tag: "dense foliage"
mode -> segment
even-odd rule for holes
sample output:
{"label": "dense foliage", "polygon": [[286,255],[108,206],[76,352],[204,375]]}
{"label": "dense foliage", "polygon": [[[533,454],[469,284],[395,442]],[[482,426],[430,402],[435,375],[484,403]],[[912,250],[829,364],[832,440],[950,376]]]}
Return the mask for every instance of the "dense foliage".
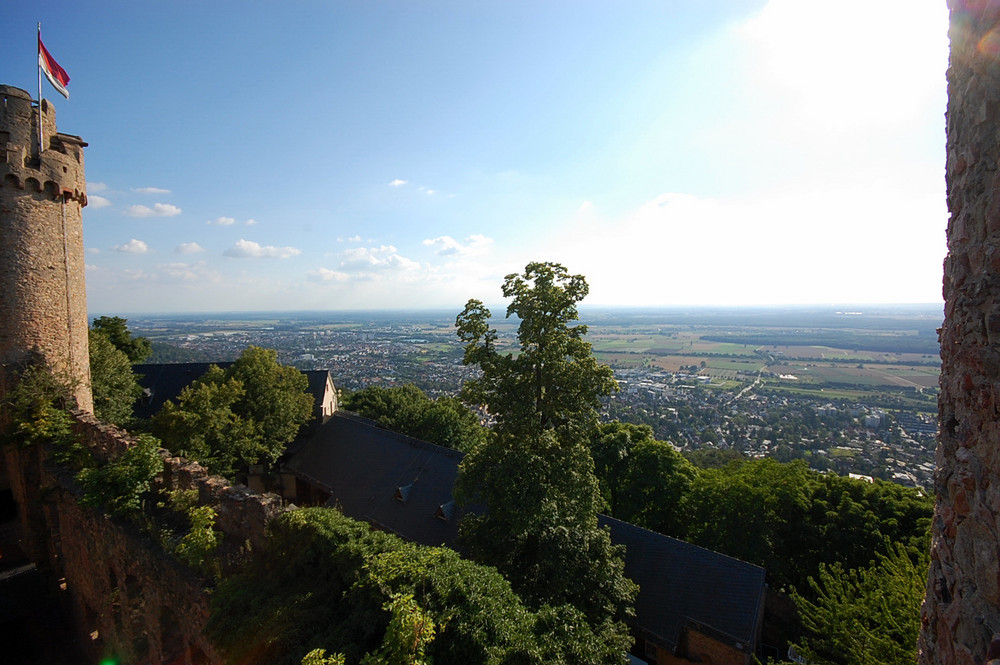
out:
{"label": "dense foliage", "polygon": [[697,469],[665,442],[655,441],[647,427],[614,422],[598,426],[591,435],[591,446],[604,499],[611,516],[766,567],[769,583],[780,590],[796,589],[805,596],[811,595],[809,577],[818,577],[822,566],[842,565],[846,570],[869,567],[886,540],[903,545],[913,555],[926,549],[933,504],[932,499],[911,488],[877,480],[872,483],[814,471],[803,462],[780,463],[772,459],[731,458],[725,455],[693,455],[706,466]]}
{"label": "dense foliage", "polygon": [[200,378],[182,390],[175,405],[169,400],[153,419],[153,430],[175,454],[187,456],[205,465],[211,472],[231,477],[237,473],[246,473],[250,465],[274,463],[311,415],[313,399],[306,391],[308,384],[307,377],[295,368],[279,365],[275,351],[252,346],[247,348],[236,362],[225,370],[214,366]]}
{"label": "dense foliage", "polygon": [[77,480],[85,491],[81,501],[83,505],[105,508],[110,514],[121,517],[136,518],[143,509],[142,498],[150,491],[152,480],[163,470],[163,461],[159,454],[159,441],[148,435],[140,435],[134,445],[130,446],[120,455],[99,466],[84,468],[77,474]]}
{"label": "dense foliage", "polygon": [[580,612],[571,607],[544,607],[536,612],[529,611],[496,570],[463,559],[450,549],[421,547],[354,521],[331,509],[315,508],[285,512],[271,522],[268,544],[256,552],[246,569],[222,582],[214,596],[208,634],[223,650],[229,662],[245,664],[298,664],[311,653],[311,662],[322,662],[323,650],[350,663],[565,663],[613,663],[626,648],[620,640],[609,644],[592,632]]}
{"label": "dense foliage", "polygon": [[[14,387],[5,394],[2,406],[5,426],[3,433],[4,443],[25,446],[52,443],[59,450],[73,449],[76,439],[71,428],[72,420],[67,410],[73,405],[69,387],[41,363],[27,364],[14,378]],[[89,459],[84,450],[77,450]]]}
{"label": "dense foliage", "polygon": [[4,432],[4,441],[22,446],[47,445],[50,459],[76,474],[76,479],[83,491],[80,504],[106,509],[112,515],[136,519],[142,508],[142,500],[150,492],[152,479],[163,469],[163,461],[159,454],[159,442],[151,436],[143,435],[120,455],[99,464],[73,430],[69,407],[68,388],[42,364],[31,364],[19,373],[13,389],[7,395],[3,406],[9,422]]}
{"label": "dense foliage", "polygon": [[135,364],[144,362],[152,353],[151,343],[146,337],[133,336],[127,327],[127,320],[118,316],[112,317],[102,316],[95,319],[90,330],[102,333],[114,347],[126,355],[130,363]]}
{"label": "dense foliage", "polygon": [[584,614],[602,643],[623,645],[618,657],[623,657],[629,639],[622,620],[630,613],[636,589],[623,573],[622,551],[611,544],[609,534],[597,526],[597,513],[603,504],[586,438],[596,423],[600,397],[616,389],[611,369],[596,362],[584,337],[586,326],[570,324],[578,319],[577,303],[589,293],[585,279],[554,263],[530,263],[522,275],[508,274],[501,290],[511,301],[506,315],[518,317],[518,354],[498,352],[497,331],[489,327],[490,311],[478,300],[470,300],[456,321],[459,337],[465,344],[464,363],[479,367],[482,375],[465,383],[462,395],[467,402],[485,406],[496,421],[489,437],[465,456],[454,491],[459,503],[485,505],[485,512],[466,516],[460,525],[460,540],[476,560],[496,566],[534,609],[550,605],[571,605]]}
{"label": "dense foliage", "polygon": [[599,424],[591,433],[590,447],[607,514],[660,533],[677,535],[685,531],[686,521],[679,507],[681,501],[688,492],[696,476],[696,468],[668,443],[655,440],[652,429],[646,426],[615,422]]}
{"label": "dense foliage", "polygon": [[808,634],[796,648],[808,662],[820,665],[910,665],[917,661],[917,639],[920,628],[920,607],[925,591],[929,557],[925,550],[913,556],[904,545],[885,542],[885,550],[870,567],[848,570],[838,563],[829,566],[821,565],[818,579],[810,579],[811,597],[795,594]]}
{"label": "dense foliage", "polygon": [[872,483],[811,471],[803,462],[781,463],[767,458],[733,463],[721,468],[702,470],[680,504],[688,523],[681,536],[692,542],[766,567],[771,585],[781,589],[809,589],[808,578],[819,575],[820,564],[831,565],[838,562],[848,569],[867,567],[886,540],[906,546],[914,552],[926,549],[933,501],[909,488],[882,481]]}
{"label": "dense foliage", "polygon": [[370,387],[344,395],[341,401],[342,407],[377,422],[385,428],[435,444],[464,451],[470,450],[485,438],[485,432],[476,415],[458,399],[453,397],[440,397],[433,400],[412,383],[397,387]]}
{"label": "dense foliage", "polygon": [[89,350],[91,382],[95,416],[101,421],[121,426],[128,426],[133,416],[133,405],[142,393],[141,389],[132,370],[132,364],[127,355],[113,344],[106,334],[93,327],[89,332]]}

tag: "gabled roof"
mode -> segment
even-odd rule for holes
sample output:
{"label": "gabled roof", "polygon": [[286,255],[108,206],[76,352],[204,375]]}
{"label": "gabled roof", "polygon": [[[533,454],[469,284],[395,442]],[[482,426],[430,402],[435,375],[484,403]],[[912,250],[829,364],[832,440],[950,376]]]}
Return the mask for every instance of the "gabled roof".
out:
{"label": "gabled roof", "polygon": [[[133,365],[133,370],[136,374],[139,385],[147,392],[146,396],[137,400],[133,408],[134,415],[138,418],[147,419],[156,414],[167,400],[175,401],[182,390],[193,381],[203,376],[213,364],[225,370],[232,365],[231,362],[204,363],[144,364]],[[303,372],[309,381],[307,391],[314,397],[314,412],[319,413],[318,409],[321,405],[330,374],[328,370],[309,370]]]}
{"label": "gabled roof", "polygon": [[331,494],[327,506],[339,508],[345,515],[364,520],[412,541],[427,545],[454,544],[457,533],[457,514],[452,512],[452,491],[462,453],[379,428],[371,421],[338,410],[328,422],[317,428],[304,445],[291,455],[283,468]]}
{"label": "gabled roof", "polygon": [[322,397],[326,389],[328,381],[332,384],[329,370],[301,370],[307,376],[308,382],[307,391],[316,398],[318,404],[322,404]]}
{"label": "gabled roof", "polygon": [[755,648],[763,606],[765,587],[765,569],[722,554],[602,515],[599,519],[600,524],[610,527],[612,542],[626,547],[625,574],[640,586],[635,609],[643,636],[676,649],[684,627],[691,627],[741,651],[752,653]]}
{"label": "gabled roof", "polygon": [[[454,511],[451,494],[463,453],[384,430],[371,421],[339,411],[291,455],[284,469],[332,494],[327,506],[339,508],[346,516],[366,521],[421,544],[455,546],[460,511]],[[763,568],[602,515],[599,522],[609,527],[613,543],[625,546],[625,574],[641,586],[636,603],[635,627],[644,638],[675,651],[684,628],[691,627],[745,652],[753,653],[761,619],[765,585]]]}

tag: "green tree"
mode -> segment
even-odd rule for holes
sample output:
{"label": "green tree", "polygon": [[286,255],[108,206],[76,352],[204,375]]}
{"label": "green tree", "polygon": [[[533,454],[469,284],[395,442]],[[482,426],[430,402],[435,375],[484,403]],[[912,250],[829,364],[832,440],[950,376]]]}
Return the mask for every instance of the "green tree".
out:
{"label": "green tree", "polygon": [[436,633],[436,627],[432,616],[421,608],[414,599],[413,594],[396,593],[391,595],[390,600],[383,605],[383,609],[389,612],[391,616],[381,648],[377,652],[366,655],[362,660],[362,665],[430,665],[431,661],[426,656],[426,652]]}
{"label": "green tree", "polygon": [[464,363],[479,366],[482,376],[466,383],[462,393],[467,402],[485,405],[496,420],[492,435],[464,458],[456,485],[456,497],[460,503],[485,506],[485,512],[466,516],[460,525],[460,539],[477,560],[497,567],[532,608],[569,604],[578,608],[607,644],[628,644],[623,620],[630,612],[636,589],[623,573],[622,551],[611,545],[609,534],[596,524],[601,497],[587,443],[590,430],[596,423],[600,397],[616,389],[611,368],[597,364],[584,337],[587,326],[570,324],[578,319],[577,303],[589,293],[586,280],[555,263],[530,263],[522,275],[508,274],[501,290],[511,301],[506,313],[519,319],[517,354],[499,352],[497,331],[489,327],[490,312],[480,301],[470,300],[456,321],[459,337],[465,344]]}
{"label": "green tree", "polygon": [[220,368],[213,366],[205,375],[182,390],[176,404],[168,400],[152,420],[152,429],[173,453],[200,462],[213,473],[231,477],[239,470],[246,471],[249,465],[257,463],[259,449],[263,444],[253,425],[236,413],[237,403],[245,394],[242,383],[234,379],[228,379]]}
{"label": "green tree", "polygon": [[520,321],[517,335],[520,351],[516,354],[499,352],[497,331],[489,327],[490,311],[479,300],[469,300],[456,322],[459,338],[465,343],[464,364],[479,366],[482,377],[465,382],[462,393],[467,403],[486,405],[497,421],[497,428],[510,432],[537,433],[545,429],[570,430],[585,434],[596,421],[601,398],[618,389],[611,368],[598,363],[591,353],[591,345],[583,340],[587,325],[569,325],[578,319],[577,305],[590,291],[582,275],[570,275],[560,264],[535,262],[527,265],[523,275],[511,274],[506,276],[502,289],[504,297],[511,298],[506,317],[516,316]]}
{"label": "green tree", "polygon": [[306,391],[308,384],[306,377],[296,369],[278,364],[276,351],[251,346],[246,349],[238,360],[225,371],[215,366],[181,392],[175,405],[169,400],[153,419],[153,430],[175,454],[184,455],[202,463],[214,473],[228,476],[247,472],[250,465],[274,463],[311,415],[313,399]]}
{"label": "green tree", "polygon": [[159,441],[150,435],[140,435],[135,443],[127,448],[120,456],[111,459],[99,467],[82,469],[77,476],[77,480],[85,491],[81,504],[96,507],[105,507],[111,514],[122,517],[135,518],[141,512],[143,497],[150,491],[152,481],[163,468],[163,461],[159,453]]}
{"label": "green tree", "polygon": [[473,451],[462,464],[455,491],[460,502],[485,504],[485,513],[467,515],[460,524],[460,539],[475,560],[497,567],[532,608],[569,603],[581,609],[592,622],[626,618],[636,588],[624,575],[620,549],[612,545],[607,531],[598,527],[597,516],[600,498],[590,456],[584,445],[560,443],[551,430],[531,437],[498,433],[489,442]]}
{"label": "green tree", "polygon": [[301,665],[345,665],[344,654],[334,654],[327,657],[325,649],[319,649],[315,649],[306,654],[301,661]]}
{"label": "green tree", "polygon": [[886,553],[877,553],[877,559],[870,567],[846,570],[839,562],[827,567],[821,564],[818,578],[809,580],[815,600],[793,593],[808,634],[796,647],[807,661],[821,665],[909,665],[917,661],[917,638],[920,628],[920,606],[924,596],[929,557],[924,550],[913,560],[903,544],[885,541]]}
{"label": "green tree", "polygon": [[638,442],[633,448],[629,457],[630,461],[619,498],[618,513],[615,517],[660,533],[680,537],[684,533],[687,516],[681,510],[682,500],[695,480],[697,473],[694,467],[667,442],[648,440]]}
{"label": "green tree", "polygon": [[377,422],[385,428],[435,444],[464,451],[470,450],[485,438],[485,431],[476,415],[458,399],[451,397],[443,397],[433,400],[412,383],[401,386],[387,387],[373,386],[345,395],[340,403],[344,408]]}
{"label": "green tree", "polygon": [[684,533],[684,522],[681,518],[680,503],[688,491],[696,474],[695,467],[668,443],[655,440],[651,426],[615,422],[603,423],[593,429],[590,439],[590,448],[605,505],[611,516],[657,532],[678,537]]}
{"label": "green tree", "polygon": [[104,334],[116,349],[124,353],[132,364],[141,363],[151,355],[152,351],[151,343],[146,337],[134,337],[128,329],[126,318],[102,316],[95,319],[91,328]]}
{"label": "green tree", "polygon": [[50,444],[53,460],[68,467],[75,472],[94,463],[91,454],[72,429],[73,421],[68,409],[74,403],[68,383],[55,376],[40,360],[36,359],[16,373],[12,381],[13,385],[0,404],[0,422],[3,426],[0,441],[6,445],[29,446]]}
{"label": "green tree", "polygon": [[688,517],[685,540],[766,567],[770,584],[777,590],[795,588],[804,596],[810,593],[808,578],[818,576],[820,564],[828,566],[838,562],[847,570],[870,566],[885,539],[904,544],[912,554],[926,548],[933,500],[909,488],[882,481],[871,483],[812,471],[801,461],[782,463],[768,458],[733,462],[724,467],[701,469],[682,501],[682,511]]}
{"label": "green tree", "polygon": [[132,370],[132,364],[127,355],[112,343],[107,334],[96,328],[89,330],[89,348],[91,383],[95,414],[102,421],[121,426],[127,426],[132,419],[134,401],[143,393]]}

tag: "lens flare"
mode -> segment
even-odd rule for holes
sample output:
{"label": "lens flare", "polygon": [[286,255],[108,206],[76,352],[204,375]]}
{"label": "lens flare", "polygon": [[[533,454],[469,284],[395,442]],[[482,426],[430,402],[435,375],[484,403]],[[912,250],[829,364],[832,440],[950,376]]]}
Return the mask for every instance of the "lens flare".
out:
{"label": "lens flare", "polygon": [[983,55],[996,60],[1000,57],[1000,28],[994,28],[984,35],[979,41],[977,45],[977,50]]}

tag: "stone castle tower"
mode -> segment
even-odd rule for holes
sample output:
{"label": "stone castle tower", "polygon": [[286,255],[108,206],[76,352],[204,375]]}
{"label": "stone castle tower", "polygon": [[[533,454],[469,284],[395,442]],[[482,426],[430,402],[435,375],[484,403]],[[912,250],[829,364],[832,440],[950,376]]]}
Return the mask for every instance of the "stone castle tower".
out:
{"label": "stone castle tower", "polygon": [[948,252],[944,276],[945,320],[940,333],[942,365],[935,485],[937,500],[932,528],[931,565],[923,609],[919,662],[923,665],[981,664],[998,656],[1000,626],[1000,165],[1000,1],[949,0],[951,52],[948,78],[947,141]]}
{"label": "stone castle tower", "polygon": [[18,88],[0,85],[0,367],[0,393],[7,377],[34,353],[39,354],[57,374],[65,374],[73,384],[78,407],[89,412],[93,411],[90,382],[82,223],[82,209],[87,203],[82,149],[87,145],[78,137],[57,132],[54,107],[46,100],[40,101],[43,144],[39,152],[38,132],[39,112],[28,93]]}

